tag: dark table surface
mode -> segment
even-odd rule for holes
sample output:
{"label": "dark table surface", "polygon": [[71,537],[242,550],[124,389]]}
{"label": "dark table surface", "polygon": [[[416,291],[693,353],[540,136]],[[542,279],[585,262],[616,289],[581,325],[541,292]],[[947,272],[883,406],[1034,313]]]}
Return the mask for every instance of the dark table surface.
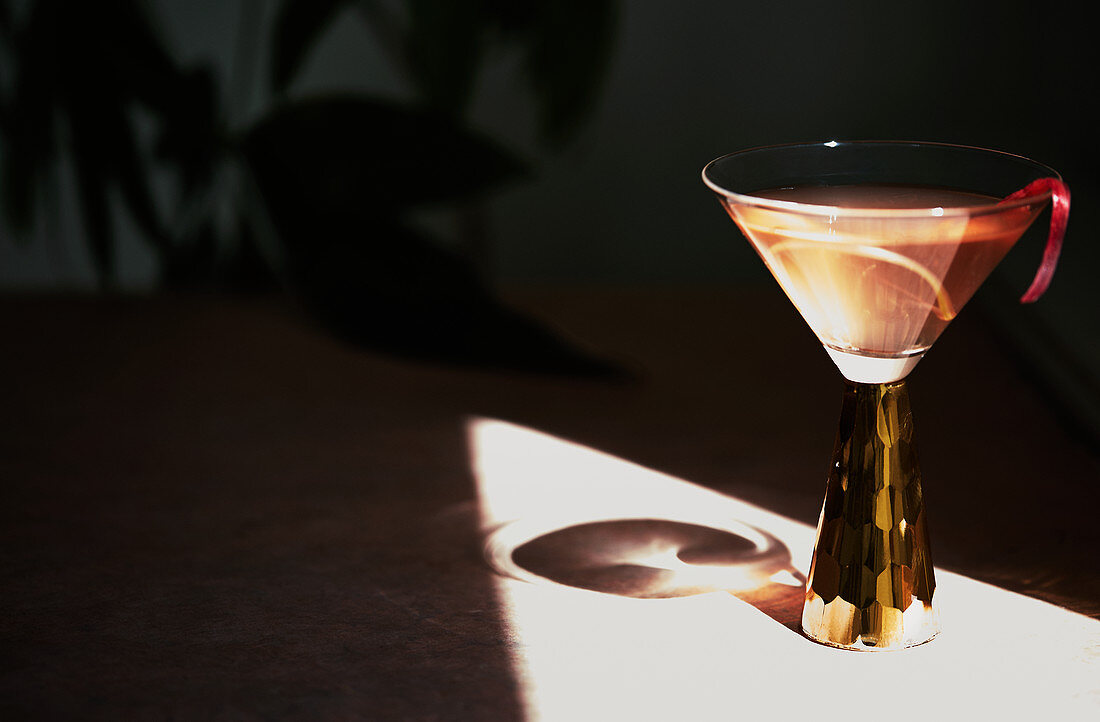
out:
{"label": "dark table surface", "polygon": [[[285,304],[267,299],[181,298],[6,297],[0,300],[6,351],[0,357],[5,392],[0,437],[0,579],[0,717],[68,719],[510,719],[557,715],[531,690],[535,641],[517,641],[516,623],[482,547],[490,523],[471,450],[471,420],[498,419],[574,442],[805,525],[815,525],[839,408],[842,381],[825,354],[777,289],[658,288],[517,290],[509,297],[580,346],[631,369],[631,377],[609,380],[449,367],[366,352],[338,343]],[[1098,461],[1086,440],[1052,405],[975,308],[966,311],[916,369],[910,382],[937,568],[1044,601],[1090,628],[1100,613]],[[665,577],[585,564],[601,547],[677,538],[709,549],[706,526],[692,527],[680,518],[625,519],[550,537],[514,557],[536,575],[601,598],[681,598],[716,590],[675,586]],[[794,586],[774,584],[737,593],[791,644],[821,649],[796,636],[801,594]],[[1065,663],[1095,666],[1096,648]]]}

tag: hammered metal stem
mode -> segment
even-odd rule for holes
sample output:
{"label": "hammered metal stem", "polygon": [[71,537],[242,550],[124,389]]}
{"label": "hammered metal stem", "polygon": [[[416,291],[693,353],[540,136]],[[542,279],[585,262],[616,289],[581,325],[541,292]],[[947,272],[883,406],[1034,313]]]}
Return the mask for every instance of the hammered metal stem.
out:
{"label": "hammered metal stem", "polygon": [[865,384],[845,381],[844,402],[807,586],[802,621],[803,632],[817,641],[844,648],[870,650],[897,649],[928,642],[939,630],[933,599],[935,582],[925,522],[919,467],[913,437],[913,423],[905,380],[883,384]]}

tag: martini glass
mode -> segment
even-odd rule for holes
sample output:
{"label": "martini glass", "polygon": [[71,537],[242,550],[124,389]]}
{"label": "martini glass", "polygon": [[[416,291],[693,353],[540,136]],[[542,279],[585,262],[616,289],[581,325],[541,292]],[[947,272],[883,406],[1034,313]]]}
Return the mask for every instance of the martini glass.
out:
{"label": "martini glass", "polygon": [[1018,156],[976,148],[930,143],[876,142],[834,142],[755,148],[721,157],[706,166],[702,175],[827,351],[845,379],[842,409],[806,592],[801,629],[813,640],[842,648],[873,650],[905,648],[931,640],[939,631],[934,578],[906,378],[950,322],[1052,198],[1049,182],[1062,183],[1052,169]]}

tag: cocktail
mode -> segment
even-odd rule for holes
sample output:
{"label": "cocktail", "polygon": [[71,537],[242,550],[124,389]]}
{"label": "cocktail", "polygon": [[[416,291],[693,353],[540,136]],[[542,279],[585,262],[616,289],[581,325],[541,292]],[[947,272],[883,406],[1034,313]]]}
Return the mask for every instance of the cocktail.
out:
{"label": "cocktail", "polygon": [[724,156],[705,166],[703,177],[827,351],[846,381],[842,409],[806,592],[801,628],[813,640],[848,649],[897,649],[927,642],[939,632],[933,575],[906,377],[993,269],[1052,199],[1054,204],[1050,233],[1041,268],[1023,300],[1035,301],[1049,283],[1065,229],[1070,195],[1052,169],[1021,157],[983,149],[932,143],[834,142],[758,148]]}

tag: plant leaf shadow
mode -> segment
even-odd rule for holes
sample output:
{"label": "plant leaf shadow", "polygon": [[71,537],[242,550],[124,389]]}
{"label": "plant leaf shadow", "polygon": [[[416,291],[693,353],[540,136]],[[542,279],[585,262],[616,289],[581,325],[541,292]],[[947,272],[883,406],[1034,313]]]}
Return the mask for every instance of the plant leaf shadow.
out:
{"label": "plant leaf shadow", "polygon": [[486,538],[484,554],[496,573],[528,582],[559,585],[625,597],[652,599],[672,598],[725,591],[755,607],[776,622],[802,637],[800,623],[806,577],[792,565],[790,550],[779,538],[760,528],[734,521],[726,529],[667,519],[641,518],[597,520],[550,528],[518,522],[499,527]]}

